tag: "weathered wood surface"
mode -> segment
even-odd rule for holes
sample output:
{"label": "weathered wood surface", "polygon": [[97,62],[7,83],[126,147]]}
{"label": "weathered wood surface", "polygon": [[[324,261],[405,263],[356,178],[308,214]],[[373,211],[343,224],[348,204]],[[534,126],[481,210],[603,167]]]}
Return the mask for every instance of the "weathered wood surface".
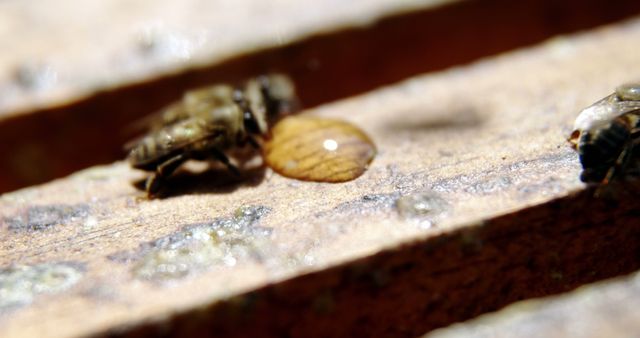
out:
{"label": "weathered wood surface", "polygon": [[[0,193],[47,181],[96,164],[110,163],[122,156],[122,144],[133,135],[124,132],[128,124],[178,98],[185,90],[215,82],[239,80],[288,65],[302,73],[325,65],[330,61],[317,54],[318,46],[289,48],[313,35],[366,27],[384,18],[415,10],[429,11],[439,6],[442,0],[392,1],[386,0],[342,2],[324,1],[279,1],[266,4],[259,1],[147,1],[100,0],[88,4],[84,1],[65,0],[52,3],[35,5],[25,1],[4,1],[0,3],[0,36],[5,52],[0,55],[0,158]],[[96,138],[92,131],[99,128],[113,131]]]}
{"label": "weathered wood surface", "polygon": [[303,112],[346,119],[365,129],[380,149],[369,170],[357,180],[342,184],[299,183],[264,170],[237,181],[224,172],[182,173],[173,183],[171,197],[149,201],[130,184],[145,176],[121,163],[91,168],[51,183],[1,195],[0,260],[2,267],[0,337],[65,337],[100,333],[121,335],[318,336],[411,336],[500,307],[519,299],[564,291],[588,282],[638,269],[638,206],[633,197],[617,201],[597,199],[578,181],[579,162],[565,141],[578,110],[607,94],[619,83],[640,78],[639,57],[640,21],[636,20],[579,35],[555,39],[542,45],[438,73],[417,77],[379,90]]}
{"label": "weathered wood surface", "polygon": [[[451,0],[359,1],[272,1],[268,5],[256,0],[229,1],[145,1],[100,0],[91,3],[69,0],[38,4],[14,0],[0,2],[0,39],[6,52],[0,55],[0,159],[0,193],[51,180],[97,164],[111,163],[122,157],[122,144],[132,136],[123,132],[130,123],[180,97],[185,90],[217,82],[237,81],[273,70],[289,74],[297,82],[303,104],[309,107],[365,92],[418,74],[476,60],[481,57],[536,43],[553,36],[620,20],[640,12],[640,1],[618,0],[614,6],[607,0],[524,1],[498,0],[462,1]],[[95,138],[94,130],[111,130]]]}
{"label": "weathered wood surface", "polygon": [[38,6],[20,1],[3,1],[0,5],[0,39],[6,52],[0,55],[0,114],[7,115],[28,112],[41,105],[49,106],[62,104],[110,87],[141,81],[162,74],[182,71],[262,49],[285,45],[314,33],[369,25],[383,17],[415,10],[435,7],[454,0],[392,1],[384,0],[343,2],[339,1],[279,1],[266,3],[255,1],[208,1],[190,0],[181,2],[140,0],[132,1],[120,0],[96,1],[90,4],[80,0],[66,0]]}
{"label": "weathered wood surface", "polygon": [[640,315],[638,311],[640,304],[640,275],[636,273],[630,276],[583,287],[568,294],[536,300],[520,302],[495,313],[484,315],[474,320],[435,331],[424,337],[437,338],[449,338],[462,337],[466,338],[483,337],[594,337],[635,337],[640,331]]}

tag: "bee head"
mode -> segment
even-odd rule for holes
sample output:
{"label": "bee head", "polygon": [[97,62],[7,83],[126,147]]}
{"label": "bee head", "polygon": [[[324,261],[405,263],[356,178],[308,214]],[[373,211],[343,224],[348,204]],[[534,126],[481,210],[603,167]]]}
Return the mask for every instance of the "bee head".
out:
{"label": "bee head", "polygon": [[261,134],[264,132],[263,131],[260,126],[259,122],[254,115],[251,110],[245,110],[243,114],[243,116],[244,126],[247,131],[248,132],[254,134]]}
{"label": "bee head", "polygon": [[287,76],[280,74],[271,74],[260,76],[258,79],[261,95],[267,111],[267,115],[270,120],[274,118],[291,112],[296,104],[296,98],[294,86],[291,80]]}
{"label": "bee head", "polygon": [[245,109],[245,126],[249,132],[257,131],[257,133],[263,134],[267,133],[269,126],[276,122],[280,118],[289,113],[295,108],[297,101],[293,84],[289,78],[281,74],[268,74],[248,81],[245,87],[244,93],[249,109]]}
{"label": "bee head", "polygon": [[236,89],[233,93],[233,101],[239,106],[242,111],[242,115],[243,123],[245,129],[248,133],[255,134],[261,134],[266,132],[266,125],[263,118],[264,114],[259,111],[256,114],[244,94],[240,89]]}

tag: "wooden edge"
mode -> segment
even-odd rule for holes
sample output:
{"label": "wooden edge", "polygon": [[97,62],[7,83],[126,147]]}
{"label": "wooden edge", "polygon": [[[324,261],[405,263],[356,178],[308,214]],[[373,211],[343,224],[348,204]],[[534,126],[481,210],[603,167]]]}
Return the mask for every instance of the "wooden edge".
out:
{"label": "wooden edge", "polygon": [[372,256],[261,288],[206,307],[180,313],[170,318],[107,331],[101,335],[113,337],[141,337],[161,335],[168,337],[201,337],[214,335],[218,337],[328,337],[383,337],[416,336],[428,331],[499,309],[515,301],[565,292],[587,283],[632,272],[640,268],[637,254],[640,250],[640,207],[634,202],[637,192],[620,190],[615,198],[594,198],[594,190],[588,189],[572,195],[456,230],[449,233],[389,249]]}
{"label": "wooden edge", "polygon": [[484,315],[476,319],[437,330],[425,336],[433,338],[477,337],[594,337],[627,337],[637,335],[640,331],[639,318],[637,309],[640,304],[638,288],[640,281],[638,272],[631,275],[582,287],[568,294],[516,303],[498,312]]}

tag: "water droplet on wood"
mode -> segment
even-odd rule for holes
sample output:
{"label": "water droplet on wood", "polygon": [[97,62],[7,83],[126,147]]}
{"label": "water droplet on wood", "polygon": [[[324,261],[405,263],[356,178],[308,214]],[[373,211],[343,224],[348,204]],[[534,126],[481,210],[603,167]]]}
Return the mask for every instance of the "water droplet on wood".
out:
{"label": "water droplet on wood", "polygon": [[375,145],[367,135],[357,127],[347,122],[341,120],[309,116],[290,116],[279,122],[272,130],[272,137],[265,145],[265,160],[268,166],[278,173],[284,176],[301,180],[321,182],[343,182],[353,180],[365,172],[376,153]]}

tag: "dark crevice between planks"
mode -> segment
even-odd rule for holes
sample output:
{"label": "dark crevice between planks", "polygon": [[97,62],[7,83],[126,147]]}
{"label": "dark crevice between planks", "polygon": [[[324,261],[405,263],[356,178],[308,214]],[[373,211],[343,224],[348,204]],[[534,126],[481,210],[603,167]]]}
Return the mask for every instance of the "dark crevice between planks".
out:
{"label": "dark crevice between planks", "polygon": [[586,283],[630,273],[640,268],[640,209],[634,201],[639,195],[635,192],[620,192],[617,200],[593,197],[594,190],[587,190],[580,193],[490,220],[481,225],[467,228],[381,252],[373,256],[262,288],[207,307],[184,312],[158,322],[138,323],[133,326],[102,333],[111,337],[144,337],[148,336],[177,337],[415,337],[428,331],[499,309],[515,301],[565,292]]}
{"label": "dark crevice between planks", "polygon": [[629,17],[640,12],[640,2],[633,0],[610,1],[600,0],[540,1],[481,0],[462,2],[385,19],[370,27],[345,30],[312,37],[286,46],[239,57],[217,64],[159,78],[152,81],[97,93],[89,98],[64,106],[45,109],[0,121],[0,193],[50,180],[96,164],[109,163],[124,157],[122,145],[133,136],[123,132],[130,123],[180,97],[186,89],[222,81],[235,81],[273,70],[283,71],[294,77],[304,106],[310,107],[360,93],[421,73],[441,69],[544,40],[554,35],[585,29]]}

